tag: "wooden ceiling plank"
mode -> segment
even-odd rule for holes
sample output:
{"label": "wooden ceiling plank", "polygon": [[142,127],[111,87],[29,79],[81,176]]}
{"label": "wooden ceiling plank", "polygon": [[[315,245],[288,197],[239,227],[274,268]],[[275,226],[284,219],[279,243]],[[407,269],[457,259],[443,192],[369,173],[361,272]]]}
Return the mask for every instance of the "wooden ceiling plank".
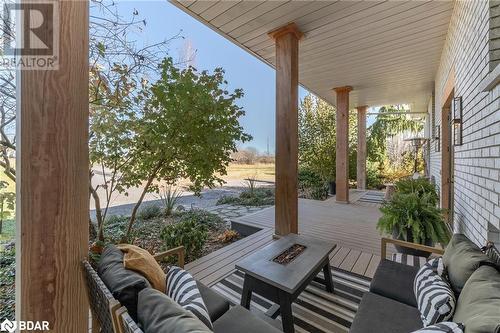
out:
{"label": "wooden ceiling plank", "polygon": [[[303,27],[301,28],[306,29],[309,24],[327,16],[340,13],[342,10],[352,6],[357,3],[353,1],[340,1],[333,2],[327,1],[330,3],[327,7],[321,8],[321,9],[303,16],[297,16],[294,21],[297,25]],[[255,47],[257,45],[263,44],[274,47],[274,42],[268,38],[265,34],[263,34],[245,43],[245,45],[251,48]],[[299,14],[302,15],[302,13]]]}
{"label": "wooden ceiling plank", "polygon": [[[411,48],[415,54],[408,54],[402,51],[394,50],[387,54],[386,57],[380,54],[369,59],[364,59],[334,58],[336,63],[329,66],[324,65],[308,68],[303,64],[304,68],[300,69],[300,73],[304,75],[304,79],[308,77],[313,78],[328,72],[332,73],[339,72],[349,75],[359,72],[372,72],[380,69],[388,71],[392,68],[405,69],[413,68],[422,63],[426,64],[437,63],[441,52],[441,46],[438,39],[433,45],[419,46]],[[436,58],[428,61],[420,58],[425,56]],[[345,68],[353,68],[349,72]],[[432,67],[430,70],[434,70]]]}
{"label": "wooden ceiling plank", "polygon": [[[389,33],[396,32],[399,34],[410,34],[415,29],[423,25],[432,24],[441,24],[447,21],[446,18],[449,18],[449,12],[443,9],[439,10],[443,6],[439,6],[439,3],[434,3],[435,8],[430,12],[429,6],[420,6],[411,11],[406,11],[365,25],[365,23],[337,30],[333,36],[321,40],[319,35],[315,38],[308,36],[308,40],[301,44],[301,49],[304,56],[313,51],[319,52],[323,46],[333,44],[340,46],[345,44],[355,38],[358,40],[371,41],[386,38]],[[272,44],[263,49],[259,44],[251,49],[266,57],[274,51],[274,45]]]}
{"label": "wooden ceiling plank", "polygon": [[[330,75],[338,77],[341,72],[344,77],[353,77],[357,73],[362,73],[366,76],[372,73],[378,73],[376,72],[387,73],[387,75],[392,75],[398,71],[403,73],[408,72],[415,66],[410,66],[411,62],[416,62],[420,57],[432,55],[437,55],[441,52],[440,45],[433,48],[420,51],[414,55],[406,55],[403,57],[398,57],[385,60],[381,63],[377,64],[377,68],[371,68],[368,64],[352,63],[346,62],[332,68],[326,68],[323,70],[319,70],[313,74],[309,71],[300,71],[302,81],[303,80],[314,80],[318,81],[321,76]],[[434,73],[440,61],[436,60],[427,62],[428,66],[426,67],[431,76],[430,79],[434,79]],[[355,68],[355,71],[346,71],[345,68]],[[397,67],[397,71],[393,69]]]}
{"label": "wooden ceiling plank", "polygon": [[216,27],[220,27],[230,22],[235,19],[244,15],[249,11],[258,6],[262,4],[261,2],[257,1],[246,1],[244,0],[237,4],[239,5],[233,7],[217,16],[210,21],[211,24]]}
{"label": "wooden ceiling plank", "polygon": [[244,14],[227,23],[220,27],[221,31],[222,31],[232,37],[231,32],[232,31],[237,28],[254,20],[268,12],[276,8],[286,5],[287,1],[263,1],[257,6],[248,11]]}
{"label": "wooden ceiling plank", "polygon": [[[442,10],[435,14],[424,17],[420,17],[420,20],[407,22],[406,26],[396,25],[390,29],[386,29],[376,34],[367,33],[365,34],[359,33],[359,34],[347,32],[347,34],[343,35],[339,32],[338,36],[334,36],[323,39],[311,40],[311,43],[303,45],[304,54],[313,53],[319,53],[333,45],[338,46],[338,47],[357,42],[362,42],[366,43],[372,41],[380,42],[381,41],[391,40],[396,35],[412,37],[418,33],[424,32],[431,27],[438,26],[442,27],[443,31],[447,31],[449,15],[448,11]],[[376,31],[376,26],[372,28]]]}
{"label": "wooden ceiling plank", "polygon": [[286,24],[290,22],[296,22],[298,15],[304,15],[319,10],[327,5],[322,1],[317,1],[310,3],[307,2],[303,3],[298,3],[294,6],[289,5],[287,9],[278,11],[276,10],[266,13],[271,16],[259,18],[267,21],[266,25],[261,22],[256,20],[254,24],[250,23],[238,29],[238,35],[234,32],[237,39],[244,44],[250,40],[278,27]]}
{"label": "wooden ceiling plank", "polygon": [[224,13],[235,6],[238,6],[241,2],[242,0],[238,1],[226,0],[224,1],[219,1],[213,6],[209,8],[200,14],[200,16],[201,16],[209,22],[218,16]]}
{"label": "wooden ceiling plank", "polygon": [[332,49],[331,53],[325,55],[320,57],[302,57],[301,70],[306,70],[309,72],[319,71],[332,66],[343,66],[346,62],[353,63],[366,62],[374,64],[375,60],[386,59],[393,55],[397,56],[411,55],[412,52],[432,46],[439,45],[446,37],[446,32],[435,30],[427,36],[420,36],[414,39],[390,42],[382,44],[378,47],[375,45],[371,47],[363,48],[352,48],[348,51],[342,52],[342,49]]}
{"label": "wooden ceiling plank", "polygon": [[196,2],[192,4],[189,6],[189,10],[196,14],[200,15],[200,14],[213,6],[214,6],[218,3],[214,1],[196,1]]}

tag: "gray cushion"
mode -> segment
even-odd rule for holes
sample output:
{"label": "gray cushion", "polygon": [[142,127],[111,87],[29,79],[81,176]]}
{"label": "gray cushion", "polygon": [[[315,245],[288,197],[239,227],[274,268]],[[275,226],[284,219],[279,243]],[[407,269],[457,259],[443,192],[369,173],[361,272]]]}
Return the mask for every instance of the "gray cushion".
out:
{"label": "gray cushion", "polygon": [[98,274],[113,295],[122,305],[126,307],[132,319],[137,320],[137,303],[138,293],[145,288],[151,287],[147,279],[138,273],[124,268],[123,259],[124,255],[115,245],[108,245],[103,251],[98,266]]}
{"label": "gray cushion", "polygon": [[500,274],[495,268],[487,266],[482,266],[475,271],[470,277],[463,288],[461,293],[458,299],[453,321],[465,323],[465,333],[500,333]]}
{"label": "gray cushion", "polygon": [[414,278],[419,269],[419,267],[410,266],[384,259],[380,263],[374,275],[370,288],[370,292],[381,295],[414,307],[417,306],[415,295],[413,289]]}
{"label": "gray cushion", "polygon": [[480,266],[481,262],[491,262],[487,255],[482,252],[479,247],[462,234],[454,234],[445,250],[443,257],[443,261],[448,275],[449,281],[455,293],[459,294],[470,276]]}
{"label": "gray cushion", "polygon": [[224,297],[220,295],[216,292],[197,281],[197,285],[203,300],[205,304],[209,314],[211,321],[214,322],[219,318],[226,312],[230,309],[230,303]]}
{"label": "gray cushion", "polygon": [[246,309],[238,305],[238,306],[233,307],[214,323],[214,333],[279,333],[282,332],[268,323],[258,318]]}
{"label": "gray cushion", "polygon": [[194,333],[207,333],[211,332],[204,323],[199,320],[193,313],[183,308],[165,294],[152,288],[146,288],[139,293],[138,300],[138,320],[142,328],[145,333],[183,333],[187,332]]}
{"label": "gray cushion", "polygon": [[415,331],[423,327],[420,317],[419,311],[415,308],[388,298],[368,292],[364,294],[349,333],[406,333]]}

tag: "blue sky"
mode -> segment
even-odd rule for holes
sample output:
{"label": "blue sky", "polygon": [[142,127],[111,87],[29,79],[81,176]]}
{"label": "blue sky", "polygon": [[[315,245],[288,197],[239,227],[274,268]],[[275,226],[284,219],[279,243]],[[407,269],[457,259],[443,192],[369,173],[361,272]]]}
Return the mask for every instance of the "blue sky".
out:
{"label": "blue sky", "polygon": [[[139,17],[146,19],[147,23],[143,32],[135,36],[138,42],[151,43],[170,38],[181,32],[185,39],[177,39],[170,44],[170,56],[177,60],[188,39],[196,52],[195,67],[199,70],[212,70],[217,67],[222,67],[226,72],[226,77],[230,89],[243,88],[245,95],[238,103],[246,112],[245,118],[241,119],[241,123],[247,132],[253,136],[253,141],[244,144],[244,146],[252,146],[264,153],[267,149],[267,143],[269,139],[270,152],[274,154],[275,138],[275,73],[273,69],[215,32],[166,1],[122,1],[117,3],[120,14],[125,17],[130,17],[135,8],[139,13]],[[299,95],[301,99],[307,94],[306,90],[299,88]]]}

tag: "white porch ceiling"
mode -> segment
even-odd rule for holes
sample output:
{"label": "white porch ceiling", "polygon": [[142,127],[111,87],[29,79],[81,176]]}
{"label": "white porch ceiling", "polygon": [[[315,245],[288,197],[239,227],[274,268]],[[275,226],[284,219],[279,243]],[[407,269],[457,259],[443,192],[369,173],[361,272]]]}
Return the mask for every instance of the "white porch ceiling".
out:
{"label": "white porch ceiling", "polygon": [[305,35],[299,46],[299,81],[304,87],[333,104],[336,100],[332,87],[351,85],[354,89],[350,95],[351,106],[365,105],[376,106],[387,104],[407,103],[412,105],[412,111],[425,111],[433,88],[433,82],[446,36],[453,7],[453,1],[257,1],[212,1],[202,0],[194,1],[170,0],[173,4],[271,66],[275,65],[274,44],[267,32],[294,21]]}

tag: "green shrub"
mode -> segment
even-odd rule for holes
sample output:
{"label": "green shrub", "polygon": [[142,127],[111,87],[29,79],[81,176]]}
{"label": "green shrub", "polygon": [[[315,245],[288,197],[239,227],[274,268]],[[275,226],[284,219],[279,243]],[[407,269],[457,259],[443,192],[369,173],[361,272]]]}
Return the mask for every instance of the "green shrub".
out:
{"label": "green shrub", "polygon": [[429,202],[435,206],[439,203],[439,196],[435,185],[425,178],[411,179],[413,178],[406,178],[400,180],[395,183],[396,192],[404,194],[415,193],[420,197],[428,195]]}
{"label": "green shrub", "polygon": [[199,224],[206,226],[210,230],[218,231],[224,229],[225,225],[224,221],[221,217],[217,215],[204,210],[198,209],[192,209],[192,210],[181,212],[176,213],[175,217],[175,221],[177,222],[194,221]]}
{"label": "green shrub", "polygon": [[198,222],[194,219],[188,219],[188,220],[177,222],[169,225],[164,228],[161,233],[160,236],[164,243],[164,249],[169,249],[181,246],[185,247],[187,259],[191,261],[201,256],[203,247],[208,238],[207,227],[203,224]]}
{"label": "green shrub", "polygon": [[274,194],[274,190],[269,188],[254,188],[243,191],[238,197],[230,196],[223,196],[217,201],[217,205],[227,204],[247,206],[261,206],[274,205],[275,199]]}
{"label": "green shrub", "polygon": [[164,207],[164,212],[165,216],[169,216],[171,215],[178,200],[182,193],[181,191],[180,191],[176,188],[172,188],[172,186],[167,186],[160,191],[160,196],[162,203]]}
{"label": "green shrub", "polygon": [[322,179],[322,177],[312,171],[308,169],[300,169],[298,175],[298,185],[300,196],[305,198],[317,200],[325,200],[328,196],[328,183]]}
{"label": "green shrub", "polygon": [[383,179],[380,173],[380,172],[373,163],[367,163],[366,177],[367,185],[366,183],[367,188],[374,189],[382,189],[383,187]]}
{"label": "green shrub", "polygon": [[147,220],[152,219],[158,217],[162,215],[162,209],[159,205],[153,204],[151,204],[144,207],[138,212],[137,217],[138,219],[143,220]]}
{"label": "green shrub", "polygon": [[10,248],[11,249],[0,250],[0,318],[13,320],[15,316],[15,252],[14,247]]}
{"label": "green shrub", "polygon": [[398,236],[407,241],[410,235],[415,243],[424,244],[427,239],[431,239],[435,243],[447,244],[450,237],[450,233],[443,219],[443,211],[436,207],[434,198],[432,193],[425,193],[421,195],[415,192],[406,194],[406,193],[395,192],[390,201],[384,203],[380,209],[383,215],[378,222],[377,227],[382,233],[391,234],[395,231]]}
{"label": "green shrub", "polygon": [[107,217],[104,225],[104,234],[106,235],[106,239],[114,243],[119,242],[121,238],[125,235],[125,231],[126,225],[129,221],[129,217],[121,215],[112,215]]}

